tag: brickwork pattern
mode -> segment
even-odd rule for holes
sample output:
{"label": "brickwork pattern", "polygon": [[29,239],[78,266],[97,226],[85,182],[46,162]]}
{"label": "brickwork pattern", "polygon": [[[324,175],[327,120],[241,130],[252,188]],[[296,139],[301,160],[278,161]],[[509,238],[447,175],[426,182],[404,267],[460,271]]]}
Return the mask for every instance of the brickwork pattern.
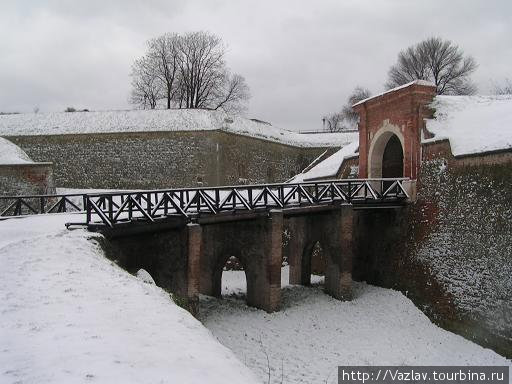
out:
{"label": "brickwork pattern", "polygon": [[[53,177],[52,164],[23,164],[21,165],[0,165],[0,195],[6,196],[25,195],[51,194],[55,193],[55,189]],[[7,207],[7,203],[0,201],[0,212]]]}
{"label": "brickwork pattern", "polygon": [[424,127],[424,118],[431,117],[433,112],[426,106],[432,101],[435,94],[435,87],[414,84],[408,87],[373,98],[362,104],[356,106],[355,110],[359,113],[360,118],[359,129],[359,177],[368,178],[369,152],[372,140],[385,122],[400,129],[404,140],[404,176],[416,179],[420,165],[420,143],[421,131]]}

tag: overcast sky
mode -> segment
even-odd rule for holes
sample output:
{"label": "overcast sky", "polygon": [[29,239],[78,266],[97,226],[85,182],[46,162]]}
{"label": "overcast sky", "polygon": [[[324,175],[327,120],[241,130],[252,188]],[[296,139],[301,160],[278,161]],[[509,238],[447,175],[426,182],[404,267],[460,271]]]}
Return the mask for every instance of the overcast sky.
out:
{"label": "overcast sky", "polygon": [[306,1],[258,0],[204,0],[114,1],[100,0],[60,1],[0,0],[0,111],[32,112],[36,106],[42,111],[61,111],[68,106],[98,110],[129,108],[130,68],[133,61],[144,53],[146,40],[166,32],[209,31],[220,36],[228,46],[227,64],[232,70],[245,76],[252,93],[248,116],[270,121],[275,125],[296,130],[319,129],[323,114],[340,109],[352,89],[359,84],[367,87],[374,93],[383,91],[389,66],[393,64],[399,51],[433,34],[456,42],[465,52],[475,58],[479,66],[473,77],[481,93],[489,93],[493,82],[512,77],[512,0],[310,0]]}

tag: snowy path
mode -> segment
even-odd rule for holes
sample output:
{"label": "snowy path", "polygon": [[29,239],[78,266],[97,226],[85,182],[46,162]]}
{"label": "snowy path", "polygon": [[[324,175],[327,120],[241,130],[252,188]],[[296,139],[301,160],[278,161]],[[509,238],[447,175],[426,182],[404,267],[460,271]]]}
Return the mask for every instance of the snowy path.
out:
{"label": "snowy path", "polygon": [[258,383],[252,372],[239,361],[231,351],[219,344],[203,326],[187,312],[176,306],[165,292],[155,286],[144,283],[107,260],[95,244],[86,239],[91,235],[83,230],[66,231],[63,223],[77,219],[69,215],[49,215],[0,221],[0,383],[251,383]]}
{"label": "snowy path", "polygon": [[[340,302],[323,293],[319,284],[312,287],[289,286],[282,291],[283,309],[280,313],[269,314],[246,306],[240,292],[245,290],[245,273],[236,271],[223,273],[223,292],[230,294],[221,300],[207,297],[202,297],[200,310],[203,322],[223,344],[233,350],[239,358],[255,371],[263,382],[268,382],[267,353],[270,361],[272,383],[280,383],[283,375],[283,383],[336,383],[336,366],[341,365],[469,365],[511,365],[512,363],[489,349],[485,349],[459,336],[437,327],[403,295],[396,291],[380,288],[362,283],[355,283],[355,299],[351,302]],[[283,285],[288,285],[287,268],[283,268]]]}

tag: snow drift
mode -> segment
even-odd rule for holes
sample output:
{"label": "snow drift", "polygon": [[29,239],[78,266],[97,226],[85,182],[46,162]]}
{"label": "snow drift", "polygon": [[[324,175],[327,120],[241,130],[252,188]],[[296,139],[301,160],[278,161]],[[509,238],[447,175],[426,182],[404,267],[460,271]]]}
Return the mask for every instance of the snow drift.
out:
{"label": "snow drift", "polygon": [[219,344],[203,326],[187,312],[174,304],[166,292],[131,275],[104,257],[98,246],[88,239],[89,233],[84,230],[67,231],[63,223],[77,218],[70,215],[45,215],[0,222],[0,262],[2,266],[2,277],[0,281],[0,367],[0,382],[47,383],[81,383],[85,382],[122,383],[258,383],[251,371],[240,362],[231,351]]}
{"label": "snow drift", "polygon": [[451,145],[452,153],[456,156],[468,155],[500,150],[512,149],[512,94],[502,96],[437,96],[431,105],[435,112],[435,119],[429,119],[426,124],[427,130],[433,134],[434,138],[422,141],[429,142],[448,139]]}

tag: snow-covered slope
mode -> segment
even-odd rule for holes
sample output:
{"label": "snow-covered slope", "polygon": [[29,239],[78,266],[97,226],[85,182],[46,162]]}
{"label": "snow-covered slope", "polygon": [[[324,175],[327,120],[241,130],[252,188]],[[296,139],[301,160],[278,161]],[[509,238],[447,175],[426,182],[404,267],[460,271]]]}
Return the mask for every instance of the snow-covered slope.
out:
{"label": "snow-covered slope", "polygon": [[70,215],[46,215],[0,221],[0,262],[1,266],[0,293],[0,382],[47,383],[249,383],[258,383],[249,369],[242,364],[232,352],[218,343],[199,321],[171,301],[168,294],[156,286],[147,284],[108,261],[95,244],[87,239],[90,234],[83,230],[67,231],[64,226],[65,221],[77,221]]}
{"label": "snow-covered slope", "polygon": [[340,147],[351,141],[347,134],[338,133],[301,134],[263,123],[240,117],[233,117],[222,111],[214,111],[194,109],[183,109],[179,110],[139,110],[117,111],[36,113],[0,115],[0,136],[33,135],[69,134],[84,133],[161,131],[187,131],[210,130],[222,130],[290,145],[304,147]]}
{"label": "snow-covered slope", "polygon": [[320,285],[310,287],[288,286],[288,267],[284,267],[282,275],[282,312],[270,314],[246,306],[241,293],[247,291],[243,271],[223,271],[223,293],[228,295],[221,300],[205,297],[201,300],[201,311],[204,323],[222,343],[232,349],[238,357],[258,374],[262,382],[268,382],[269,368],[272,383],[337,383],[337,365],[512,365],[512,362],[491,351],[436,326],[404,295],[396,291],[354,282],[354,300],[350,302],[341,302],[325,294]]}
{"label": "snow-covered slope", "polygon": [[24,164],[33,163],[27,154],[20,148],[11,142],[1,137],[0,138],[0,164],[8,165],[15,164]]}
{"label": "snow-covered slope", "polygon": [[435,111],[435,119],[427,120],[427,130],[434,134],[434,138],[426,140],[423,142],[435,141],[445,139],[449,140],[453,154],[456,156],[474,154],[491,151],[507,149],[512,149],[512,94],[503,96],[437,96],[431,105]]}
{"label": "snow-covered slope", "polygon": [[289,182],[302,182],[310,180],[321,179],[334,178],[337,174],[344,160],[355,155],[358,148],[358,141],[356,137],[356,141],[349,143],[333,154],[317,164],[307,171],[297,175]]}

